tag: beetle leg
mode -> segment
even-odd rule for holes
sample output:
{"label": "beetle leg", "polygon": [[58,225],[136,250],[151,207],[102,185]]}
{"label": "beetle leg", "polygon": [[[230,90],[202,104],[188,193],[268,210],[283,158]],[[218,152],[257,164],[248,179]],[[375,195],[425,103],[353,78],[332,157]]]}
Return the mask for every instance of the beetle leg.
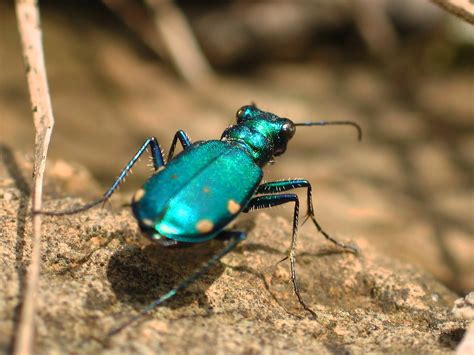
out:
{"label": "beetle leg", "polygon": [[246,212],[256,209],[269,208],[277,206],[282,204],[294,202],[295,206],[294,209],[293,224],[292,237],[289,256],[290,262],[291,279],[295,293],[299,302],[303,308],[316,318],[317,316],[315,312],[305,303],[302,296],[297,282],[296,267],[296,257],[297,237],[298,229],[299,207],[299,197],[295,194],[276,194],[272,195],[265,195],[257,196],[252,199],[244,210]]}
{"label": "beetle leg", "polygon": [[186,133],[182,130],[180,130],[176,132],[170,147],[168,155],[167,162],[171,160],[174,155],[174,151],[178,140],[179,140],[184,150],[186,150],[191,144],[190,140]]}
{"label": "beetle leg", "polygon": [[75,214],[89,209],[108,200],[118,187],[144,152],[149,148],[152,156],[153,164],[155,170],[158,170],[160,167],[165,165],[159,144],[155,137],[150,137],[143,143],[141,147],[122,170],[119,175],[109,189],[104,194],[101,198],[82,206],[67,210],[61,211],[34,211],[35,214],[52,215],[57,216]]}
{"label": "beetle leg", "polygon": [[108,334],[110,336],[116,334],[134,322],[146,316],[150,312],[169,299],[175,296],[179,292],[187,288],[191,284],[201,277],[204,274],[224,256],[231,251],[242,241],[246,238],[246,232],[230,231],[221,232],[230,235],[231,239],[228,245],[209,259],[201,268],[195,271],[195,272],[158,299],[154,301],[140,311],[140,312],[118,327],[111,330]]}
{"label": "beetle leg", "polygon": [[265,183],[260,185],[257,190],[255,194],[277,193],[286,191],[297,188],[307,188],[307,214],[303,222],[304,223],[310,218],[319,232],[328,240],[339,247],[354,253],[356,254],[360,251],[356,246],[343,243],[332,237],[323,229],[317,221],[315,216],[312,199],[312,187],[309,181],[304,179],[290,179],[292,180],[277,181]]}

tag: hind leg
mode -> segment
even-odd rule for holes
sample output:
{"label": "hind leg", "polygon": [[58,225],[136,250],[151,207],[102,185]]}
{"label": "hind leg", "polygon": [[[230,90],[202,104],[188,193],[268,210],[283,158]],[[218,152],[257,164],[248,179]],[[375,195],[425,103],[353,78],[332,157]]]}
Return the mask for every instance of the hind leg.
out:
{"label": "hind leg", "polygon": [[120,184],[125,178],[135,164],[149,147],[152,158],[154,170],[156,170],[165,165],[159,144],[155,137],[151,137],[146,140],[127,164],[122,170],[117,178],[108,190],[104,194],[102,197],[94,201],[79,207],[61,211],[34,211],[35,214],[39,214],[57,216],[75,214],[89,209],[108,200],[116,190]]}

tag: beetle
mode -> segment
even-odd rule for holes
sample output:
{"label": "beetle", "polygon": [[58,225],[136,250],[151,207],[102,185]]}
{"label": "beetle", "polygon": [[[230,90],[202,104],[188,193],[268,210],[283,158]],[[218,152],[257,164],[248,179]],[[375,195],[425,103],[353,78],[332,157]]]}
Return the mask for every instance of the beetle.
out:
{"label": "beetle", "polygon": [[[108,334],[115,334],[187,287],[246,238],[246,233],[237,231],[226,231],[225,227],[239,215],[257,209],[268,208],[288,203],[294,204],[292,235],[289,254],[291,277],[294,292],[302,308],[316,316],[303,300],[297,283],[296,262],[296,252],[299,212],[299,199],[296,194],[286,192],[298,188],[305,188],[307,193],[307,215],[305,221],[309,219],[323,236],[336,245],[346,250],[357,253],[357,247],[341,243],[329,235],[320,225],[315,217],[312,200],[312,188],[309,180],[295,179],[262,183],[263,173],[262,168],[284,153],[298,126],[350,125],[356,128],[359,141],[363,135],[359,125],[351,121],[327,121],[296,123],[287,118],[282,118],[272,113],[261,110],[253,104],[241,107],[236,114],[236,124],[229,126],[222,134],[220,140],[206,140],[192,143],[185,132],[180,130],[174,135],[166,162],[157,139],[153,137],[147,139],[121,172],[112,185],[100,199],[80,207],[63,211],[36,211],[46,215],[65,215],[81,212],[108,200],[140,157],[149,149],[155,172],[133,196],[131,207],[142,233],[153,241],[165,247],[186,245],[207,241],[221,234],[229,238],[229,243],[208,260],[206,264],[158,299],[152,302],[137,315]],[[178,140],[182,146],[182,152],[173,156]]]}

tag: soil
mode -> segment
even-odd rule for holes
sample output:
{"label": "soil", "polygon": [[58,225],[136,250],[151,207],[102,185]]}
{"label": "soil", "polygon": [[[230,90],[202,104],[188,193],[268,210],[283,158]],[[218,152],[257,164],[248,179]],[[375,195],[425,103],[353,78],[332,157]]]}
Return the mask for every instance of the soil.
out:
{"label": "soil", "polygon": [[[152,352],[183,353],[349,353],[383,352],[450,353],[460,341],[468,325],[467,321],[450,313],[457,296],[429,274],[415,267],[395,260],[379,252],[363,237],[342,241],[356,243],[362,251],[359,256],[344,252],[328,242],[314,229],[300,233],[297,269],[301,291],[306,302],[316,312],[317,318],[302,309],[292,290],[288,261],[280,262],[288,253],[292,225],[287,219],[257,213],[253,218],[241,219],[231,228],[248,232],[248,238],[198,281],[143,319],[110,338],[107,334],[195,270],[229,241],[219,239],[182,249],[168,249],[146,242],[128,208],[109,208],[103,207],[68,217],[44,217],[43,228],[44,233],[41,282],[37,298],[36,353],[148,353]],[[0,305],[2,317],[0,321],[0,352],[8,352],[14,336],[18,307],[24,287],[25,269],[30,258],[31,228],[28,207],[28,190],[23,175],[30,164],[17,155],[4,151],[2,169],[8,173],[0,177],[0,218],[3,226],[0,238],[1,269],[0,282]],[[64,182],[73,176],[77,185],[91,185],[90,177],[79,168],[62,164],[62,169],[76,174],[55,174],[47,183],[47,191],[56,186],[68,186]],[[50,199],[47,209],[62,210],[85,202],[81,199],[66,197]],[[460,310],[464,303],[457,300],[456,307]]]}

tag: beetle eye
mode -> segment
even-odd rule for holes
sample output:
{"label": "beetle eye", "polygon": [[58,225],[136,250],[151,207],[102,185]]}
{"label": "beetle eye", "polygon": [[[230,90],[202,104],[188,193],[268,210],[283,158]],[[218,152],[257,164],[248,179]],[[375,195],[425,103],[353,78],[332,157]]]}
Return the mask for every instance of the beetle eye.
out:
{"label": "beetle eye", "polygon": [[289,120],[285,120],[287,121],[283,124],[281,131],[282,137],[283,137],[287,140],[291,139],[294,135],[296,130],[296,128],[293,122]]}
{"label": "beetle eye", "polygon": [[244,112],[244,107],[241,108],[237,111],[236,116],[237,120],[241,120],[243,118]]}

